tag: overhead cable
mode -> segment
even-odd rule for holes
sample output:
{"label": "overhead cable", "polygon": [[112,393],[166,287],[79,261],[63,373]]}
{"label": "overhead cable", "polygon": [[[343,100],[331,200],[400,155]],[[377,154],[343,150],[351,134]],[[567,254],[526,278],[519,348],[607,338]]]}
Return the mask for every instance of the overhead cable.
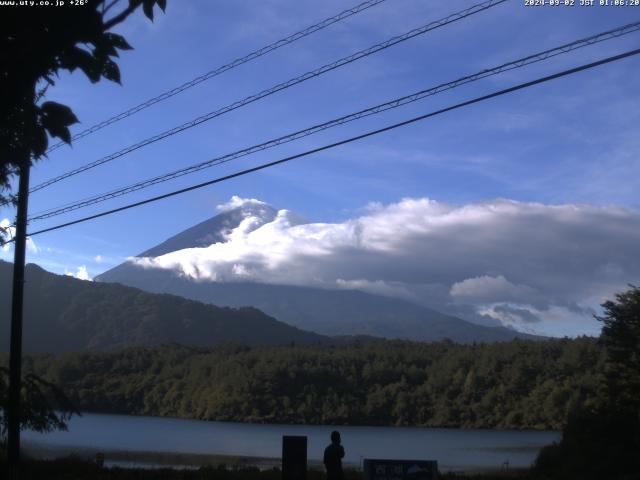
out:
{"label": "overhead cable", "polygon": [[[72,136],[72,141],[76,141],[123,119],[133,115],[151,106],[168,99],[193,87],[241,65],[251,61],[321,30],[335,23],[357,14],[383,2],[387,0],[368,0],[355,6],[279,40],[199,76],[172,89],[164,92],[112,117],[91,126]],[[49,153],[67,143],[61,141],[51,146],[46,152]]]}
{"label": "overhead cable", "polygon": [[531,55],[445,83],[353,113],[255,145],[177,170],[150,178],[121,188],[37,213],[29,218],[29,222],[36,221],[49,218],[128,194],[161,183],[214,166],[229,162],[238,158],[271,148],[353,121],[399,107],[478,80],[535,63],[588,46],[640,30],[640,22],[635,22]]}
{"label": "overhead cable", "polygon": [[31,188],[30,194],[56,183],[116,159],[151,144],[184,131],[261,99],[341,67],[415,37],[486,10],[507,1],[508,0],[489,0],[452,14],[446,17],[387,40],[343,58],[310,71],[221,108],[198,117],[190,121],[160,133],[106,156],[48,180]]}
{"label": "overhead cable", "polygon": [[405,126],[451,111],[530,87],[616,61],[629,57],[640,54],[640,49],[635,49],[621,54],[612,56],[573,68],[504,89],[441,109],[372,131],[313,149],[231,174],[140,201],[40,230],[28,234],[32,236],[60,229],[106,216],[154,202],[242,176],[301,158],[370,137]]}

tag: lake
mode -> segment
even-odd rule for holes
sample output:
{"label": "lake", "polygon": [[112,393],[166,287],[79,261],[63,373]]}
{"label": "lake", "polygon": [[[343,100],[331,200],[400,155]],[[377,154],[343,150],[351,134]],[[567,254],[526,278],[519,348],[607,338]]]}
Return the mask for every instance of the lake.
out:
{"label": "lake", "polygon": [[308,439],[308,455],[310,463],[319,465],[324,448],[329,442],[330,432],[335,429],[340,430],[346,453],[345,462],[358,467],[363,458],[438,460],[441,471],[501,468],[504,462],[509,462],[509,467],[529,467],[542,447],[560,439],[559,431],[526,431],[385,427],[345,427],[228,423],[166,418],[86,413],[69,421],[69,431],[43,434],[27,431],[22,434],[25,451],[41,457],[63,456],[72,453],[94,457],[96,452],[104,452],[106,463],[112,465],[153,467],[158,465],[189,466],[211,463],[212,459],[229,457],[226,464],[241,463],[239,457],[251,457],[244,462],[265,466],[276,464],[281,455],[282,435],[306,435]]}

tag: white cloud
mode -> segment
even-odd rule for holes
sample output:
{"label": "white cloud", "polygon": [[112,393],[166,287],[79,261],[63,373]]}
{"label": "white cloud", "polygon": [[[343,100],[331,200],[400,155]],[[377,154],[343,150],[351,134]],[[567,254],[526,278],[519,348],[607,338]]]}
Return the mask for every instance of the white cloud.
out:
{"label": "white cloud", "polygon": [[[498,304],[479,308],[479,313],[487,318],[491,318],[506,326],[512,327],[518,330],[534,334],[541,333],[552,336],[573,336],[577,334],[590,335],[598,335],[601,325],[593,317],[594,312],[581,309],[577,310],[568,307],[552,306],[542,311],[530,306],[505,304]],[[576,332],[575,325],[581,325],[580,330]]]}
{"label": "white cloud", "polygon": [[[0,235],[4,241],[10,240],[14,238],[16,230],[12,225],[8,218],[4,218],[0,223]],[[27,251],[33,254],[36,254],[40,251],[36,244],[31,237],[27,237],[26,241],[26,245]],[[2,252],[8,252],[12,247],[13,243],[9,243],[2,245]]]}
{"label": "white cloud", "polygon": [[90,281],[91,279],[88,273],[86,266],[83,265],[79,267],[75,275],[75,277],[81,280],[88,280]]}
{"label": "white cloud", "polygon": [[238,196],[234,195],[228,202],[216,206],[217,209],[222,212],[231,210],[251,205],[257,206],[259,205],[263,206],[267,204],[266,203],[256,199],[250,199],[242,198]]}
{"label": "white cloud", "polygon": [[489,303],[509,301],[513,302],[526,303],[537,302],[541,300],[540,295],[537,291],[525,285],[516,285],[508,281],[502,274],[495,277],[484,275],[483,276],[466,279],[461,282],[457,282],[453,284],[449,294],[457,300],[475,303]]}
{"label": "white cloud", "polygon": [[94,261],[97,263],[101,263],[103,261],[103,257],[99,254],[94,257]]}
{"label": "white cloud", "polygon": [[497,304],[481,312],[499,320],[504,324],[518,324],[537,323],[541,321],[541,319],[537,313],[528,308],[516,307],[506,304]]}
{"label": "white cloud", "polygon": [[92,279],[89,275],[88,271],[85,265],[82,265],[77,268],[76,274],[65,269],[65,275],[76,278],[82,280],[88,281],[92,281]]}
{"label": "white cloud", "polygon": [[27,237],[27,243],[26,241],[27,250],[31,253],[35,254],[39,252],[39,249],[36,244],[31,237]]}
{"label": "white cloud", "polygon": [[[5,217],[0,223],[0,235],[4,243],[5,242],[12,239],[15,235],[15,228],[11,226],[11,222]],[[6,252],[10,250],[12,244],[2,244],[2,251]]]}
{"label": "white cloud", "polygon": [[381,295],[385,296],[401,298],[414,301],[417,300],[415,293],[411,290],[401,283],[392,283],[381,280],[374,280],[360,279],[346,280],[339,278],[336,281],[336,285],[340,288],[348,290],[359,290]]}
{"label": "white cloud", "polygon": [[[158,257],[132,260],[142,266],[177,270],[183,275],[202,281],[246,281],[356,289],[413,299],[435,308],[464,310],[496,319],[506,324],[536,325],[545,323],[530,321],[535,317],[575,322],[583,318],[585,328],[593,328],[590,309],[612,293],[638,281],[640,274],[640,257],[636,254],[640,240],[640,213],[615,207],[595,207],[587,205],[550,205],[512,201],[503,199],[460,206],[451,205],[424,198],[406,199],[389,205],[371,204],[362,216],[339,223],[303,223],[288,210],[280,210],[274,220],[255,228],[246,228],[256,220],[248,217],[220,243],[204,248],[186,249]],[[245,202],[262,202],[235,198],[228,204],[241,205]],[[558,309],[568,312],[566,318],[557,313]],[[493,308],[502,304],[510,307]]]}

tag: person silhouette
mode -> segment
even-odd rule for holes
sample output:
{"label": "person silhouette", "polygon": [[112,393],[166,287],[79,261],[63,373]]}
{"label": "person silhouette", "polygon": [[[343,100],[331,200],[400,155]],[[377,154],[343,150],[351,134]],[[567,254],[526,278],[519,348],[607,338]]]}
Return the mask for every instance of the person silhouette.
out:
{"label": "person silhouette", "polygon": [[345,455],[345,452],[341,442],[340,432],[334,430],[331,434],[331,444],[325,448],[323,462],[324,463],[327,475],[327,480],[343,480],[344,478],[342,467],[342,459]]}

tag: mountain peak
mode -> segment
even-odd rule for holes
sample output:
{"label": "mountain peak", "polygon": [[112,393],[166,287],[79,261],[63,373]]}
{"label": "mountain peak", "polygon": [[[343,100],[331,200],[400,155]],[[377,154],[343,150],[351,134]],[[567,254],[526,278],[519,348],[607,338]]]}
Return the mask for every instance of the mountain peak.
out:
{"label": "mountain peak", "polygon": [[223,204],[217,205],[216,209],[221,212],[226,212],[236,210],[250,211],[254,211],[259,212],[263,208],[272,209],[272,207],[264,202],[257,199],[251,198],[243,198],[236,195],[233,195],[229,201]]}
{"label": "mountain peak", "polygon": [[192,227],[137,255],[137,257],[155,257],[186,248],[203,248],[216,243],[225,242],[234,230],[241,227],[246,231],[254,230],[265,224],[273,221],[277,216],[277,210],[265,203],[255,199],[244,199],[234,195],[230,201],[217,207],[220,213]]}

